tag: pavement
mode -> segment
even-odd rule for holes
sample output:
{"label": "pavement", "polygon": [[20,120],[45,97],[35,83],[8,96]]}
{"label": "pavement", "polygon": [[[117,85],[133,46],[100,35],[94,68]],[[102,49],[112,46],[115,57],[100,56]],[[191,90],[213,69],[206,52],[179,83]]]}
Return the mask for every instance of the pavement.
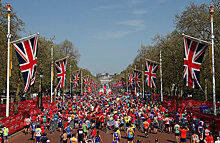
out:
{"label": "pavement", "polygon": [[[140,139],[141,143],[154,143],[156,138],[157,139],[159,140],[159,143],[175,143],[175,136],[174,134],[162,133],[158,132],[157,134],[150,133],[148,138],[145,138],[144,133],[142,133],[137,130],[135,133],[134,143],[136,143],[138,139],[139,141]],[[20,132],[14,135],[9,137],[9,143],[35,143],[35,141],[31,140],[31,135],[30,133],[26,135],[22,132]],[[50,134],[49,131],[46,131],[48,139],[49,138],[51,142],[52,143],[59,143],[60,137],[61,132],[57,131],[53,132],[55,133]],[[104,132],[100,130],[100,134],[103,140],[103,143],[112,143],[112,131],[111,131],[107,133]],[[121,132],[122,139],[121,139],[120,143],[127,143],[126,134],[125,132]],[[76,129],[73,129],[72,133],[76,133]],[[187,143],[191,142],[188,140],[187,140]]]}

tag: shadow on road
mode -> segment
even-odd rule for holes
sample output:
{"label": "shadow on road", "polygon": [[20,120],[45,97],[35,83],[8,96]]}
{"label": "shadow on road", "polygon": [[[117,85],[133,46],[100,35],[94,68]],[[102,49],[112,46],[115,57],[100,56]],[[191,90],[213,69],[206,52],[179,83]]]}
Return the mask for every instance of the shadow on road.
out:
{"label": "shadow on road", "polygon": [[145,136],[141,135],[136,135],[143,138],[145,138]]}
{"label": "shadow on road", "polygon": [[174,143],[177,141],[169,140],[169,139],[166,141]]}

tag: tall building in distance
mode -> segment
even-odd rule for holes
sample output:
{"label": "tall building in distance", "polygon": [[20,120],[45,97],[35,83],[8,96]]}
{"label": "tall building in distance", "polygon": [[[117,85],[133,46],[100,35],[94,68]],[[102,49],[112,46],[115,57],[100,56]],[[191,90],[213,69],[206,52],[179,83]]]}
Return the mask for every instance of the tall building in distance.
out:
{"label": "tall building in distance", "polygon": [[113,80],[113,78],[118,74],[116,73],[112,75],[111,75],[108,73],[99,73],[97,74],[96,75],[96,79],[97,77],[100,81],[102,85],[103,84],[104,86],[104,84],[108,84],[109,82]]}

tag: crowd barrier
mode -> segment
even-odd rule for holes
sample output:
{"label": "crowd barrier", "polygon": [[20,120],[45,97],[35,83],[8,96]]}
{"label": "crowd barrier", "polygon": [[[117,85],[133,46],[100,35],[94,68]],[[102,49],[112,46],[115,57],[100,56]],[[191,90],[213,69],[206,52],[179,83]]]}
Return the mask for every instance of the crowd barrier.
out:
{"label": "crowd barrier", "polygon": [[195,115],[200,119],[207,122],[211,122],[209,123],[213,122],[214,119],[215,122],[215,130],[218,134],[220,130],[220,116],[215,116],[211,114],[203,113],[199,111],[196,111],[192,109],[187,112],[189,112]]}
{"label": "crowd barrier", "polygon": [[[213,108],[213,102],[207,101],[195,101],[194,99],[190,98],[181,98],[183,97],[179,98],[179,103],[178,107],[184,109],[186,109],[188,113],[192,113],[198,117],[200,119],[206,122],[213,122],[214,119],[215,123],[215,131],[218,133],[220,130],[220,118],[219,116],[215,116],[211,114],[201,112],[199,107],[208,106],[212,108]],[[178,98],[174,96],[165,96],[163,104],[163,106],[169,109],[175,109],[177,108],[177,104],[176,100]],[[218,102],[216,105],[218,108],[220,105]]]}
{"label": "crowd barrier", "polygon": [[[10,116],[6,118],[0,120],[0,125],[3,125],[9,128],[9,134],[11,134],[21,129],[23,129],[24,118],[28,115],[29,115],[32,117],[34,116],[32,115],[37,115],[41,113],[41,111],[38,107],[37,109],[37,99],[33,99],[35,100],[29,100],[20,102],[18,105],[18,114],[14,115],[14,103],[11,103],[10,106]],[[55,110],[56,108],[56,103],[49,103],[50,99],[50,97],[47,97],[43,98],[43,107],[48,109]],[[0,105],[0,113],[1,117],[4,117],[5,115],[5,105]]]}

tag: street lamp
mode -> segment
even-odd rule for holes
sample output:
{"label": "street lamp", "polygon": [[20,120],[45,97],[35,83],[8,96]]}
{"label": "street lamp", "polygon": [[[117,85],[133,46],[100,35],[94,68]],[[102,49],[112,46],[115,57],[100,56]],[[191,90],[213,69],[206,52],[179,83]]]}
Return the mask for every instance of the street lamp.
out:
{"label": "street lamp", "polygon": [[215,73],[214,58],[214,29],[213,22],[214,24],[213,20],[214,10],[214,5],[211,5],[209,8],[209,12],[211,16],[211,41],[212,45],[211,43],[212,47],[212,70],[213,86],[213,103],[214,115],[217,116],[216,107],[216,102],[215,87]]}
{"label": "street lamp", "polygon": [[41,100],[40,109],[43,110],[43,106],[42,97],[42,84],[43,72],[41,70],[40,74],[41,86]]}
{"label": "street lamp", "polygon": [[7,6],[8,18],[8,32],[7,36],[8,40],[8,48],[7,55],[8,53],[7,58],[7,89],[6,104],[6,117],[10,116],[9,115],[9,81],[10,67],[10,40],[11,36],[10,31],[10,18],[11,6],[8,2]]}

